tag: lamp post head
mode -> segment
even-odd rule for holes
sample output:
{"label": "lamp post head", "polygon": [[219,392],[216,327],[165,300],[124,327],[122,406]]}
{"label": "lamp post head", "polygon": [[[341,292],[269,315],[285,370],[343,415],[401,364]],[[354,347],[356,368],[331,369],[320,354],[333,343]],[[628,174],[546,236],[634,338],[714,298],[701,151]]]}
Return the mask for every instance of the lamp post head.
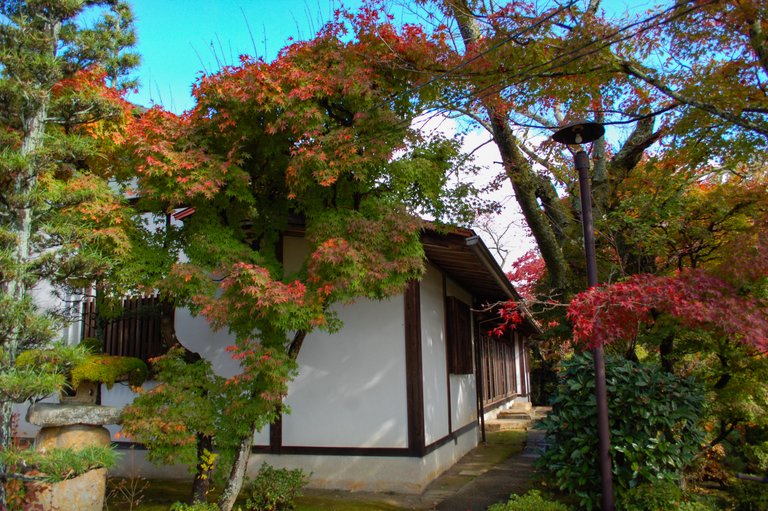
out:
{"label": "lamp post head", "polygon": [[569,145],[573,145],[592,142],[603,136],[605,132],[604,126],[600,123],[584,121],[578,121],[567,125],[553,134],[552,138],[557,142]]}

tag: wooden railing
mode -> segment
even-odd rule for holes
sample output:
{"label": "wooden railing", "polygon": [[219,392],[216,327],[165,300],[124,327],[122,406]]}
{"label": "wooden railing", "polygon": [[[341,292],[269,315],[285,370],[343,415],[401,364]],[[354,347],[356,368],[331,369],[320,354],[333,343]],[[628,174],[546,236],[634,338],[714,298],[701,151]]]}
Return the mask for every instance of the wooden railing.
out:
{"label": "wooden railing", "polygon": [[164,353],[164,349],[161,337],[162,305],[158,296],[126,297],[121,303],[123,313],[117,317],[108,319],[99,316],[94,298],[88,299],[83,302],[82,318],[83,323],[82,334],[83,338],[91,337],[104,339],[103,352],[112,355],[133,356],[146,361],[150,358],[158,356]]}

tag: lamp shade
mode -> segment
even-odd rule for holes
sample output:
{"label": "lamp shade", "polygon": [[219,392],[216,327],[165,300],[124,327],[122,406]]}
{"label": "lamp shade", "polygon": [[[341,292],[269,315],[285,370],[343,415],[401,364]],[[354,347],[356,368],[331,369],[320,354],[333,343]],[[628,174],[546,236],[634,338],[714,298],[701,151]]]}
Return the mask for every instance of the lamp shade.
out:
{"label": "lamp shade", "polygon": [[562,128],[553,134],[552,138],[557,142],[570,145],[594,142],[605,134],[605,129],[603,125],[599,123],[586,121],[577,121]]}

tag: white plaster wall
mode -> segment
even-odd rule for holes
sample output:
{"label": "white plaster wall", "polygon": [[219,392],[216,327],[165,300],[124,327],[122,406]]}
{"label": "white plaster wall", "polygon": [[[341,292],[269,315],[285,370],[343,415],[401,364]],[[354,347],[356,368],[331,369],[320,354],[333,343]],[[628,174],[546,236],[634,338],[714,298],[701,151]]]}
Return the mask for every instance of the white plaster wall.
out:
{"label": "white plaster wall", "polygon": [[523,359],[524,355],[520,349],[519,336],[517,332],[512,333],[513,344],[514,362],[516,378],[516,387],[518,395],[523,389],[524,382],[523,380],[524,376],[522,372],[524,365]]}
{"label": "white plaster wall", "polygon": [[462,301],[469,306],[473,303],[472,296],[469,292],[466,291],[451,279],[449,277],[446,281],[446,296],[454,296]]}
{"label": "white plaster wall", "polygon": [[286,455],[253,455],[249,461],[248,473],[252,478],[264,461],[276,467],[285,468],[301,468],[310,474],[309,488],[356,491],[409,493],[414,494],[421,494],[428,484],[453,465],[468,452],[479,444],[479,430],[474,428],[422,458],[406,457],[344,456]]}
{"label": "white plaster wall", "polygon": [[201,316],[194,317],[187,309],[178,308],[175,314],[175,325],[177,337],[183,346],[192,351],[198,353],[204,358],[210,361],[215,374],[225,377],[230,377],[241,372],[240,364],[232,358],[226,347],[235,343],[234,336],[225,330],[213,331],[205,318]]}
{"label": "white plaster wall", "polygon": [[32,297],[35,304],[43,311],[60,309],[64,304],[56,295],[53,286],[47,281],[39,281],[29,292]]}
{"label": "white plaster wall", "polygon": [[468,424],[477,420],[477,407],[476,380],[474,374],[460,375],[455,375],[450,375],[451,387],[451,409],[452,415],[451,420],[452,430],[456,430]]}
{"label": "white plaster wall", "polygon": [[298,358],[299,376],[290,384],[286,403],[293,411],[283,418],[283,444],[289,446],[365,447],[407,447],[407,422],[404,327],[404,300],[401,294],[388,300],[380,301],[362,300],[336,308],[345,326],[334,335],[316,331],[306,338]]}
{"label": "white plaster wall", "polygon": [[444,302],[442,276],[438,269],[428,265],[420,289],[422,337],[422,353],[425,441],[427,446],[449,434],[449,422],[446,356]]}

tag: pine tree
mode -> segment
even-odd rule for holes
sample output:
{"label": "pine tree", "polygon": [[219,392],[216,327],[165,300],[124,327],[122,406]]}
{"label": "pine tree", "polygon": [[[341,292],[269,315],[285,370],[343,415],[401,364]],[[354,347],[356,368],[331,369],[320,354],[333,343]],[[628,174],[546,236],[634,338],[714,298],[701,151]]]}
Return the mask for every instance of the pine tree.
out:
{"label": "pine tree", "polygon": [[[135,41],[130,7],[116,0],[4,0],[0,7],[0,211],[0,378],[3,384],[0,394],[0,451],[11,446],[11,404],[51,392],[51,380],[30,371],[16,370],[15,359],[21,350],[48,345],[61,325],[61,314],[38,310],[32,296],[35,286],[45,282],[64,293],[106,274],[128,245],[127,226],[131,223],[119,189],[112,182],[101,135],[118,127],[130,109],[120,92],[135,85],[126,76],[139,57],[127,50]],[[0,509],[5,505],[4,484],[0,484]],[[6,480],[6,466],[0,466],[0,481]]]}

